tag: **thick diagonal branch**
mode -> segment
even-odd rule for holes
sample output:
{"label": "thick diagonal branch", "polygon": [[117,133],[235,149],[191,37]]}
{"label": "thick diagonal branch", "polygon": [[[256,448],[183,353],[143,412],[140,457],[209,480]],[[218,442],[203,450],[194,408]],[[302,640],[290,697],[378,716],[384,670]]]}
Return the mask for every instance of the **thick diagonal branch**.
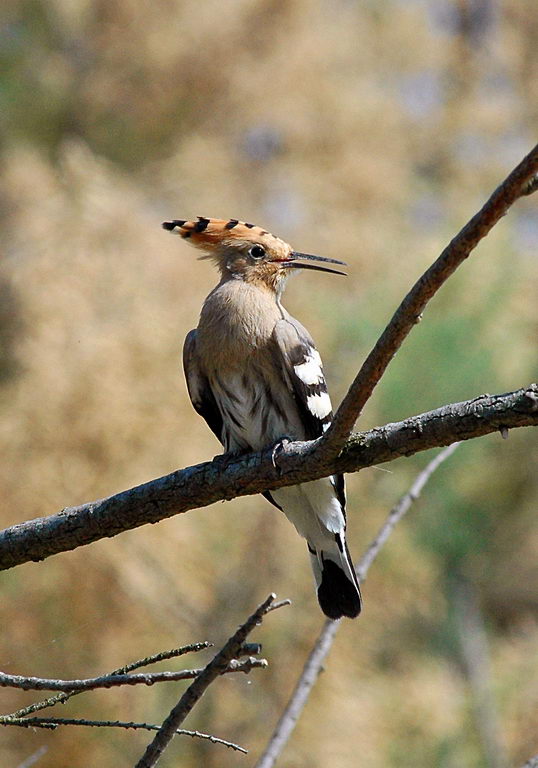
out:
{"label": "thick diagonal branch", "polygon": [[278,454],[278,466],[275,466],[272,449],[239,457],[218,457],[212,461],[183,469],[107,498],[64,510],[58,514],[25,522],[0,532],[0,569],[5,569],[30,561],[36,561],[150,523],[218,501],[309,481],[338,472],[351,472],[454,442],[471,439],[501,430],[527,426],[538,426],[538,386],[534,384],[515,392],[493,396],[487,395],[468,401],[449,405],[405,420],[351,436],[338,457],[323,456],[318,450],[319,441],[286,444]]}
{"label": "thick diagonal branch", "polygon": [[536,178],[538,171],[538,144],[519,164],[494,192],[485,204],[450,242],[437,259],[418,280],[403,300],[365,361],[348,391],[323,439],[321,449],[329,455],[336,455],[343,446],[373,391],[394,356],[413,327],[419,320],[428,302],[514,203],[522,196],[531,194],[537,189]]}

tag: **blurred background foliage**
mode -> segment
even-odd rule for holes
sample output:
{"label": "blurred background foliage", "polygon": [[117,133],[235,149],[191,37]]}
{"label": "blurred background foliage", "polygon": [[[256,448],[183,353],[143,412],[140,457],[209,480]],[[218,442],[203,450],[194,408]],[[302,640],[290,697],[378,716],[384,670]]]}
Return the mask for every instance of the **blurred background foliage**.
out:
{"label": "blurred background foliage", "polygon": [[[309,275],[289,285],[285,304],[310,328],[318,342],[336,404],[407,288],[533,143],[538,111],[538,18],[533,0],[229,0],[153,0],[3,0],[0,39],[0,214],[4,243],[0,275],[0,478],[4,526],[115,492],[216,454],[220,447],[189,404],[179,363],[182,342],[215,278],[210,265],[160,229],[162,219],[200,215],[252,219],[305,250],[348,261],[348,280]],[[536,436],[522,429],[505,441],[494,435],[462,446],[438,474],[378,560],[365,586],[365,612],[359,622],[347,622],[281,764],[288,766],[494,768],[521,764],[538,750],[538,558]],[[162,767],[251,765],[276,721],[321,622],[304,546],[285,519],[260,498],[248,498],[208,508],[3,574],[0,667],[12,673],[70,678],[94,675],[168,647],[208,638],[219,644],[269,591],[293,598],[293,607],[269,617],[261,633],[269,670],[218,681],[185,725],[238,741],[252,750],[247,759],[216,746],[178,738],[162,761]],[[519,202],[432,303],[375,392],[360,426],[366,428],[479,394],[516,389],[536,377],[538,223],[534,198]],[[132,766],[149,739],[148,734],[82,729],[31,732],[12,729],[1,732],[2,765],[17,766],[43,747],[39,767]],[[357,557],[428,456],[421,455],[349,477],[349,537]],[[177,696],[177,685],[96,693],[74,700],[60,715],[160,721]],[[3,690],[2,711],[11,711],[36,697]]]}

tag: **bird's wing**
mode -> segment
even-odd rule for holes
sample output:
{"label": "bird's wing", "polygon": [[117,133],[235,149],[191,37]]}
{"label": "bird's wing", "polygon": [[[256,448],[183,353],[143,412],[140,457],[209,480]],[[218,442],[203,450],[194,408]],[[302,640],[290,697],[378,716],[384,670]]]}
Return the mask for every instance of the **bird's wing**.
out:
{"label": "bird's wing", "polygon": [[332,408],[326,385],[321,359],[309,334],[303,326],[291,317],[278,320],[273,333],[273,356],[293,396],[305,430],[305,438],[309,440],[320,437],[330,424],[332,417]]}
{"label": "bird's wing", "polygon": [[[298,321],[288,315],[277,323],[273,333],[274,357],[292,393],[305,429],[305,438],[311,440],[320,437],[332,422],[332,407],[325,380],[321,358],[309,333]],[[345,485],[343,475],[339,474],[330,477],[338,500],[345,516]]]}
{"label": "bird's wing", "polygon": [[[207,378],[200,369],[196,348],[196,330],[191,330],[185,340],[183,350],[183,363],[188,392],[194,408],[204,419],[218,439],[222,443],[223,420],[221,414]],[[268,501],[281,510],[280,506],[274,501],[269,491],[262,494]]]}
{"label": "bird's wing", "polygon": [[205,420],[210,428],[222,444],[222,435],[223,423],[221,414],[207,378],[203,373],[200,367],[196,347],[197,330],[190,330],[185,340],[183,350],[183,363],[188,392],[194,408]]}
{"label": "bird's wing", "polygon": [[[361,607],[360,589],[346,543],[345,496],[344,478],[341,473],[329,477],[331,488],[325,480],[320,480],[289,488],[274,490],[269,500],[281,508],[307,542],[318,590],[318,599],[324,613],[335,620],[343,615],[354,617],[359,614]],[[316,439],[326,430],[332,420],[332,411],[320,357],[308,332],[294,319],[286,315],[277,324],[273,333],[274,348],[273,355],[295,400],[307,439]],[[305,500],[308,508],[305,515]]]}

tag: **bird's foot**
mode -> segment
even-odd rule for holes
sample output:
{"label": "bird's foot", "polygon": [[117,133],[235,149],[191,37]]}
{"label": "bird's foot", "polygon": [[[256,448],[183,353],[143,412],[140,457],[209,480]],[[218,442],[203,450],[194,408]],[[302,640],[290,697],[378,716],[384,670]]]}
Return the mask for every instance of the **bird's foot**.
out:
{"label": "bird's foot", "polygon": [[292,438],[288,436],[283,436],[273,445],[271,453],[271,459],[273,466],[279,475],[283,473],[278,463],[278,457],[291,442],[293,442]]}

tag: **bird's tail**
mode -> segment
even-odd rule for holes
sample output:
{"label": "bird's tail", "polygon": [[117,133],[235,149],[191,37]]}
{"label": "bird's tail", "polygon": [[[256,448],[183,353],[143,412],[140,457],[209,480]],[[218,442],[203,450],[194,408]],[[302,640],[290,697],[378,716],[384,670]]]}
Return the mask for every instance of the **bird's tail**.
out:
{"label": "bird's tail", "polygon": [[361,594],[358,581],[344,536],[335,533],[334,541],[320,549],[316,549],[308,542],[308,548],[317,588],[318,601],[324,614],[331,619],[339,619],[343,616],[354,618],[358,616],[361,610]]}
{"label": "bird's tail", "polygon": [[339,619],[343,616],[354,618],[359,615],[361,608],[361,595],[358,581],[346,543],[343,487],[338,487],[336,481],[330,477],[302,484],[271,491],[268,497],[270,501],[283,511],[302,537],[306,539],[317,588],[317,595],[320,606],[325,615],[332,619]]}

